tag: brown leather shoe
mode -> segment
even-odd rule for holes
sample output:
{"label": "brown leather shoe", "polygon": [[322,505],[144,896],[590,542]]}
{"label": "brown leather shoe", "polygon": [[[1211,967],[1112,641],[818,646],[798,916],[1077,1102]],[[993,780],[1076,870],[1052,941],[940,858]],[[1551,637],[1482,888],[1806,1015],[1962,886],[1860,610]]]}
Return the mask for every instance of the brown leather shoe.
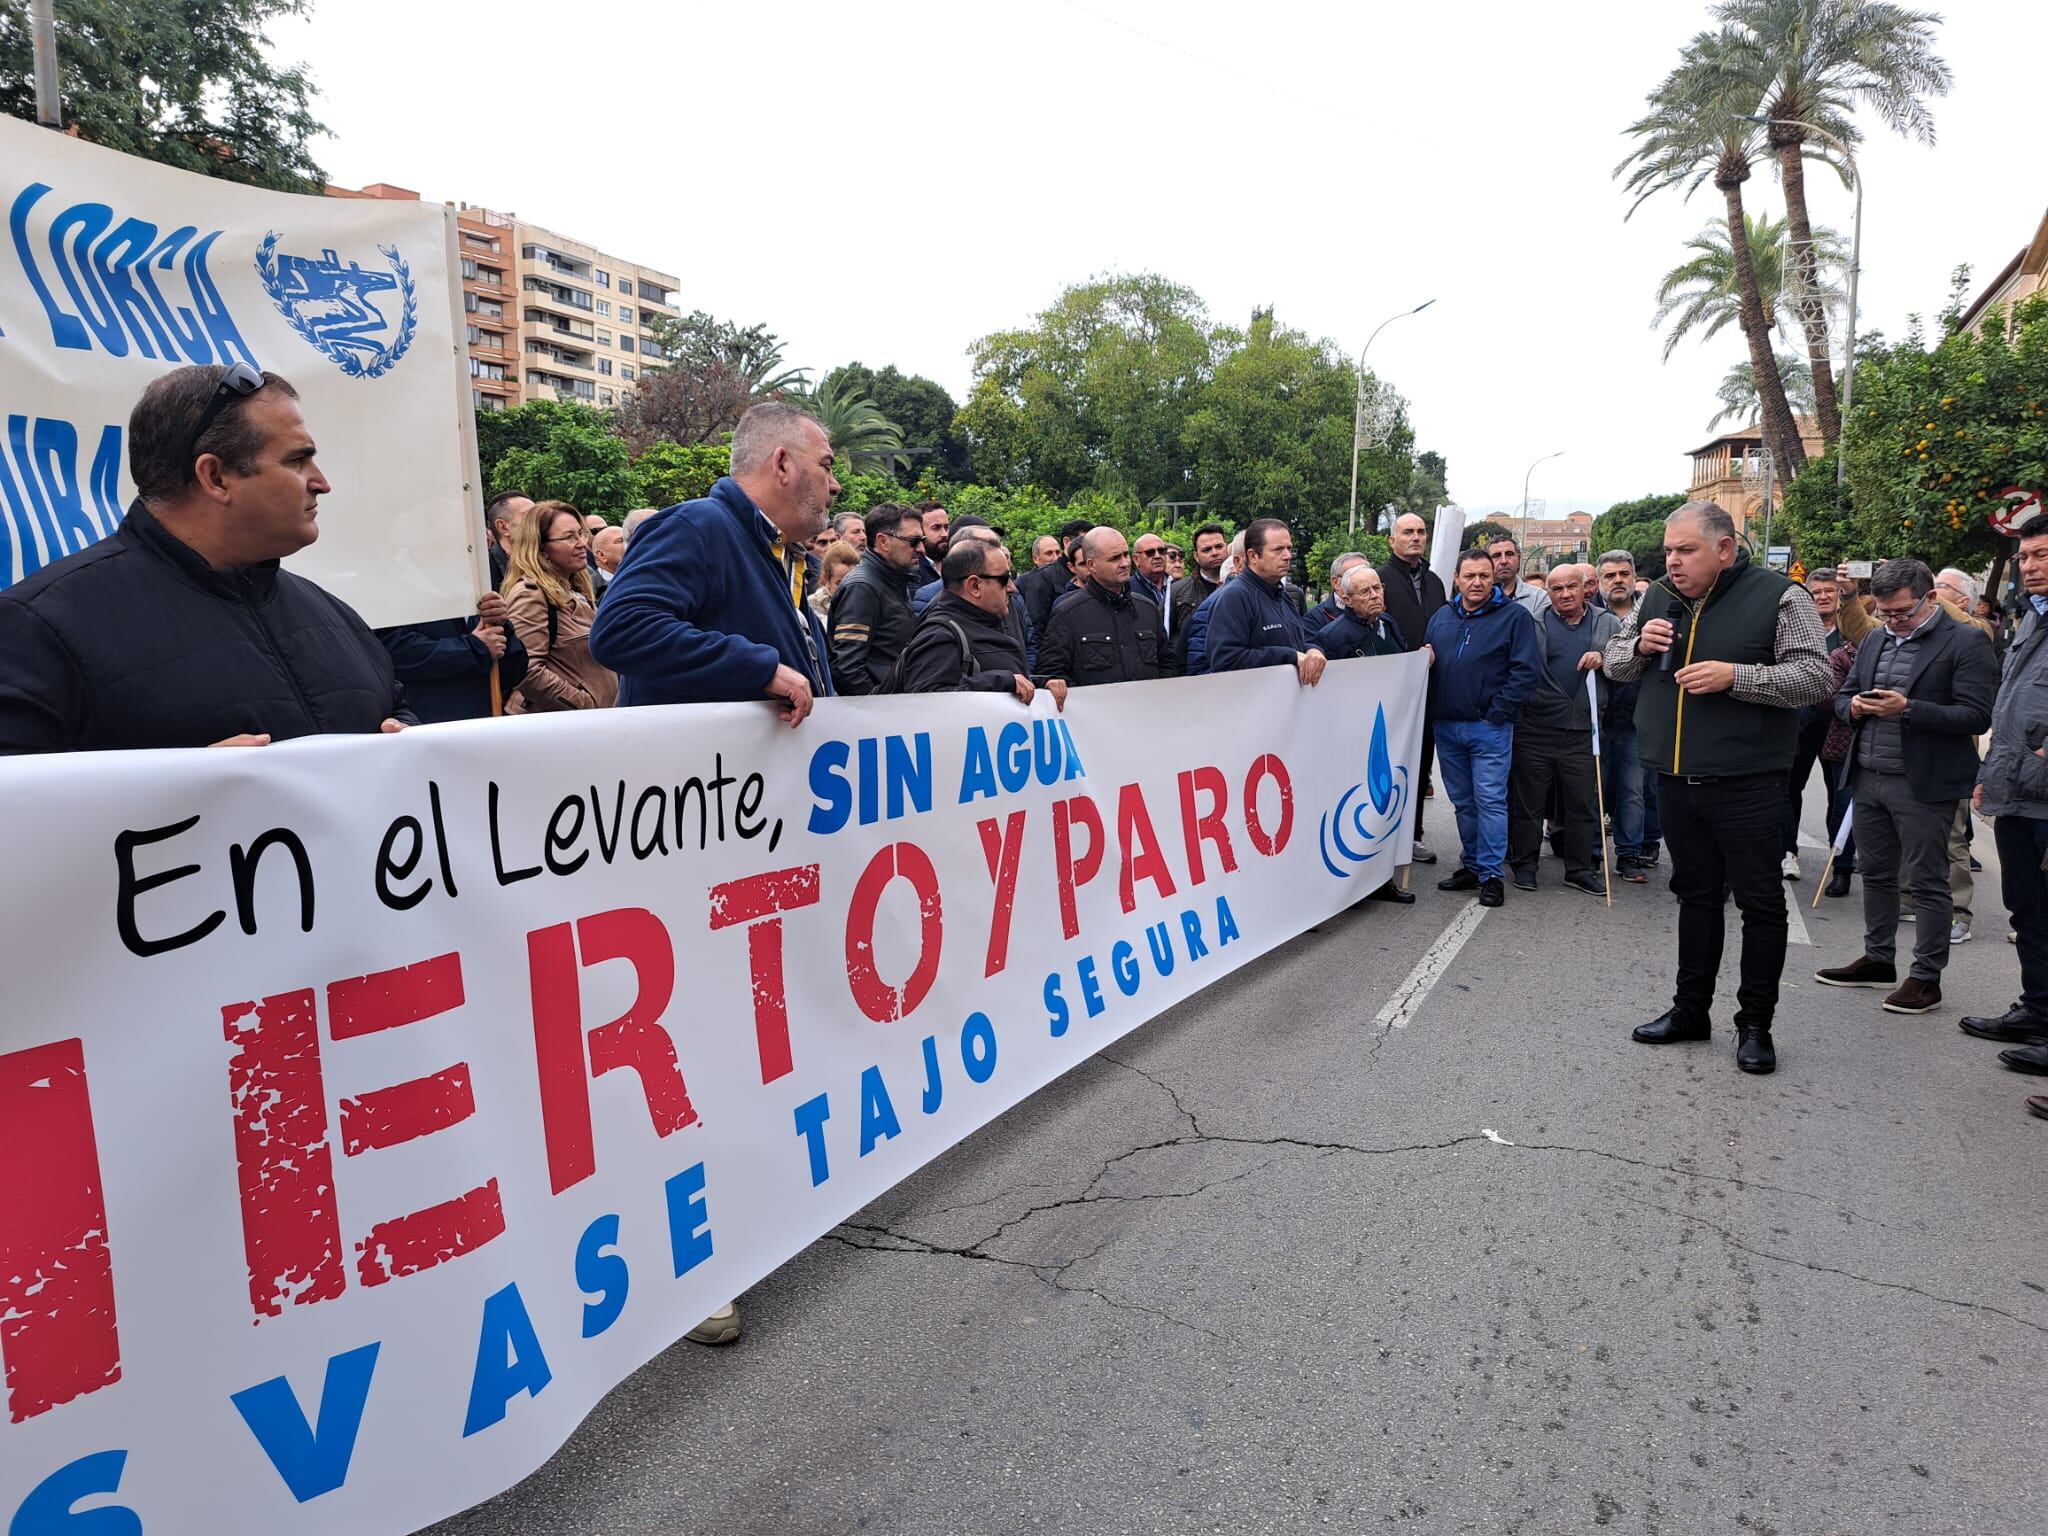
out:
{"label": "brown leather shoe", "polygon": [[1857,960],[1848,965],[1817,970],[1814,974],[1816,980],[1825,985],[1840,987],[1877,987],[1892,988],[1897,982],[1895,964],[1876,961],[1867,956],[1860,956]]}
{"label": "brown leather shoe", "polygon": [[1939,984],[1910,977],[1883,1000],[1882,1006],[1885,1011],[1904,1014],[1924,1014],[1939,1006],[1942,1000]]}
{"label": "brown leather shoe", "polygon": [[2031,1095],[2026,1098],[2024,1102],[2029,1113],[2044,1119],[2048,1119],[2048,1095]]}

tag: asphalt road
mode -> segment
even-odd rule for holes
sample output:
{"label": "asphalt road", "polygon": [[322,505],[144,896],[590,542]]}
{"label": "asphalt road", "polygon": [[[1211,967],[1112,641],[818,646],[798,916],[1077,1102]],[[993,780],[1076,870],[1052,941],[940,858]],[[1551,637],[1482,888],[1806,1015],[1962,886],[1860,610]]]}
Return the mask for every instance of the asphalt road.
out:
{"label": "asphalt road", "polygon": [[[1883,1014],[1873,992],[1822,989],[1809,974],[1860,952],[1860,900],[1807,905],[1822,854],[1810,852],[1780,1011],[1776,1076],[1744,1078],[1732,1066],[1732,952],[1712,1043],[1651,1050],[1627,1038],[1668,999],[1676,909],[1661,883],[1618,889],[1612,914],[1543,867],[1544,889],[1487,914],[1421,880],[1418,904],[1345,914],[1163,1015],[960,1145],[742,1297],[747,1336],[723,1351],[679,1344],[617,1388],[546,1467],[501,1497],[435,1529],[437,1536],[637,1536],[641,1533],[1397,1531],[2033,1536],[2048,1529],[2048,1127],[2020,1107],[2041,1080],[2014,1077],[1953,1021],[2009,1003],[2017,977],[1984,828],[1976,941],[1955,950],[1942,1011],[1917,1019]],[[1427,993],[1403,985],[1453,925],[1466,942]]]}

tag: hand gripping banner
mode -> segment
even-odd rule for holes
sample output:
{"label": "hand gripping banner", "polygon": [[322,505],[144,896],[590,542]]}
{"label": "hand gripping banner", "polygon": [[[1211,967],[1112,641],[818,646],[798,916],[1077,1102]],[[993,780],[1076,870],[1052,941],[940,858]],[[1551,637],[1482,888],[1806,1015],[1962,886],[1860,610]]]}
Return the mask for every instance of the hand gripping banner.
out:
{"label": "hand gripping banner", "polygon": [[410,1531],[492,1495],[543,1463],[606,1391],[704,1317],[949,1146],[1147,1019],[1366,895],[1409,857],[1426,672],[1416,656],[1335,663],[1313,690],[1286,668],[1075,691],[1064,712],[980,694],[826,701],[795,731],[762,704],[608,711],[216,751],[86,754],[0,761],[0,795],[13,810],[0,1078],[0,1528],[15,1536],[102,1532],[359,1536]]}

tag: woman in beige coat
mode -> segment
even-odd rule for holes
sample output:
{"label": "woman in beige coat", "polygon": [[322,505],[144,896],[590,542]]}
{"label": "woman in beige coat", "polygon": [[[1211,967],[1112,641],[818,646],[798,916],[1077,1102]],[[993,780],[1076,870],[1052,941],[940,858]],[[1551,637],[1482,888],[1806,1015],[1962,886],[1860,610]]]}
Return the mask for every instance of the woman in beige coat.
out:
{"label": "woman in beige coat", "polygon": [[589,534],[578,509],[560,500],[536,504],[515,522],[508,543],[507,577],[502,589],[511,621],[529,656],[529,672],[506,704],[506,714],[612,707],[619,691],[616,675],[592,659],[587,638],[594,618],[595,602],[588,564]]}

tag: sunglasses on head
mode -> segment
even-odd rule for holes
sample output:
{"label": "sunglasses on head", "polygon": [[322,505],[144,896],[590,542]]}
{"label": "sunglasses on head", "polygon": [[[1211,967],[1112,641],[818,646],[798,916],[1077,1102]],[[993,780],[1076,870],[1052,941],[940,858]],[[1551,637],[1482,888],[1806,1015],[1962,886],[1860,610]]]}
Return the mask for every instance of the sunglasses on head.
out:
{"label": "sunglasses on head", "polygon": [[263,373],[246,363],[237,363],[228,368],[217,386],[188,441],[185,457],[188,464],[194,459],[199,442],[229,404],[247,399],[262,388],[265,383]]}

